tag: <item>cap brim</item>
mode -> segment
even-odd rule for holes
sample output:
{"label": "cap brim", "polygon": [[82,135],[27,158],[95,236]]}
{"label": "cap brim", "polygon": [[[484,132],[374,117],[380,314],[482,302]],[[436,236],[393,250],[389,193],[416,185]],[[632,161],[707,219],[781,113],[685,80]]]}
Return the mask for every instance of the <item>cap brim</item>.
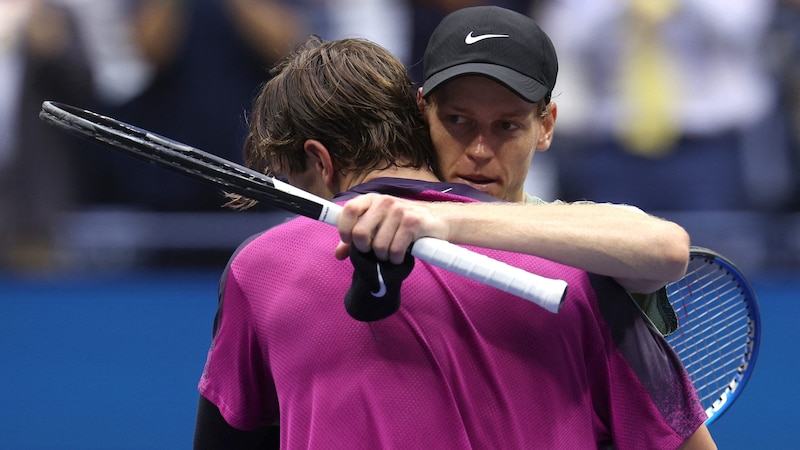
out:
{"label": "cap brim", "polygon": [[438,87],[444,83],[455,78],[468,75],[475,75],[488,77],[504,85],[528,102],[535,103],[541,100],[547,93],[548,89],[543,85],[528,77],[508,68],[492,64],[480,63],[469,63],[448,68],[433,75],[426,80],[423,85],[423,96],[427,97]]}

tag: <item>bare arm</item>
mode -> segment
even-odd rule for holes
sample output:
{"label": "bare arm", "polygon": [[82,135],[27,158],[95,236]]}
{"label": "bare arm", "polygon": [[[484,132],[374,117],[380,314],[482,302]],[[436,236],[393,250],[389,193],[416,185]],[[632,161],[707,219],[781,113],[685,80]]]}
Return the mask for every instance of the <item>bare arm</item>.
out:
{"label": "bare arm", "polygon": [[[612,277],[631,293],[650,293],[682,277],[687,267],[689,254],[689,235],[677,224],[645,214],[637,209],[605,204],[554,204],[536,205],[497,203],[441,203],[417,202],[372,194],[355,198],[346,204],[339,221],[340,236],[345,245],[352,243],[361,251],[373,249],[378,257],[399,263],[407,247],[419,237],[428,236],[447,240],[454,243],[530,254],[595,273]],[[342,247],[335,252],[342,259],[347,253]]]}
{"label": "bare arm", "polygon": [[717,447],[706,425],[703,425],[678,448],[681,450],[716,450]]}
{"label": "bare arm", "polygon": [[227,6],[233,20],[241,34],[250,45],[267,61],[276,61],[287,53],[310,33],[309,25],[305,21],[302,16],[291,7],[291,2],[268,0],[226,0]]}
{"label": "bare arm", "polygon": [[[310,32],[304,19],[290,6],[290,2],[269,0],[225,0],[226,9],[234,25],[244,39],[265,61],[274,62],[287,53]],[[147,59],[158,67],[171,62],[186,36],[191,3],[184,0],[150,0],[143,1],[132,22],[135,41]]]}
{"label": "bare arm", "polygon": [[150,0],[142,2],[133,16],[131,22],[134,42],[147,60],[157,67],[163,67],[172,61],[185,37],[187,24],[187,6],[183,0],[159,1]]}

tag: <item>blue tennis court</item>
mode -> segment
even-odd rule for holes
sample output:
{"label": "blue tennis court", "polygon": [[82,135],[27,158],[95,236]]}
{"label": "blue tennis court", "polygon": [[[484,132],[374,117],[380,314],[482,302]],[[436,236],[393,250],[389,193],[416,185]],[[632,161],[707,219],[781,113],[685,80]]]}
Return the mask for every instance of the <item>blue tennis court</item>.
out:
{"label": "blue tennis court", "polygon": [[[0,275],[0,302],[3,312],[0,333],[0,385],[4,390],[0,404],[0,449],[191,449],[197,393],[196,386],[206,355],[216,303],[218,269],[165,272],[140,271],[98,275],[94,274],[25,277]],[[800,401],[800,386],[794,380],[800,366],[793,344],[800,341],[800,333],[796,324],[800,309],[795,293],[800,292],[800,275],[788,274],[750,275],[761,306],[764,334],[756,372],[738,402],[710,428],[721,449],[795,449],[800,436],[798,417],[792,405]]]}

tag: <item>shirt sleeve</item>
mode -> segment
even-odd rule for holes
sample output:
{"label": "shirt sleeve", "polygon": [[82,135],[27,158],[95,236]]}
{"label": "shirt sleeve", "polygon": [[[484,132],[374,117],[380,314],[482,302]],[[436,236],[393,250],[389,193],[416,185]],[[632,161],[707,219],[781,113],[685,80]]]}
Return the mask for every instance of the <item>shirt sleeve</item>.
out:
{"label": "shirt sleeve", "polygon": [[225,273],[220,290],[220,299],[215,326],[215,331],[202,376],[198,386],[201,395],[216,405],[228,424],[237,429],[249,430],[270,424],[277,418],[277,402],[275,392],[257,336],[249,299],[236,280],[235,271],[228,269]]}
{"label": "shirt sleeve", "polygon": [[[613,432],[613,441],[617,449],[634,448],[676,448],[690,436],[704,423],[706,416],[690,378],[677,355],[664,338],[645,318],[641,311],[633,302],[597,300],[600,312],[610,331],[609,347],[606,353],[608,360],[608,375],[598,392],[605,391],[607,396],[601,402],[607,406],[600,411],[608,411],[609,416],[602,418]],[[608,294],[625,291],[609,278],[591,275],[592,284],[596,292]]]}

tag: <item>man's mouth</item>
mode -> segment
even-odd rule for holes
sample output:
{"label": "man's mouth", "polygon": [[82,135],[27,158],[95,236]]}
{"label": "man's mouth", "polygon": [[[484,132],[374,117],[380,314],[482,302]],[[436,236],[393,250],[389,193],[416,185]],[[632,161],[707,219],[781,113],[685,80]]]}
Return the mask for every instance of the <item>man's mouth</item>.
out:
{"label": "man's mouth", "polygon": [[491,178],[480,176],[473,175],[469,176],[459,176],[459,178],[469,185],[479,190],[483,191],[487,190],[491,186],[495,184],[495,180]]}

